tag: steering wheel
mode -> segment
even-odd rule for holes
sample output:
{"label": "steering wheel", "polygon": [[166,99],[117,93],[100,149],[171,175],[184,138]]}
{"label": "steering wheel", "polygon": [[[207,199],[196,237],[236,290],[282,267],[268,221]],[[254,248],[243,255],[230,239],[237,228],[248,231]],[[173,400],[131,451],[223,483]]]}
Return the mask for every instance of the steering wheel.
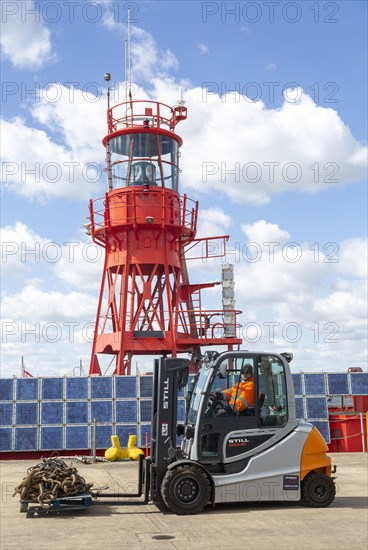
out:
{"label": "steering wheel", "polygon": [[224,409],[224,404],[223,400],[216,397],[212,395],[210,395],[207,402],[207,408],[206,406],[205,416],[211,416],[213,417],[219,415]]}

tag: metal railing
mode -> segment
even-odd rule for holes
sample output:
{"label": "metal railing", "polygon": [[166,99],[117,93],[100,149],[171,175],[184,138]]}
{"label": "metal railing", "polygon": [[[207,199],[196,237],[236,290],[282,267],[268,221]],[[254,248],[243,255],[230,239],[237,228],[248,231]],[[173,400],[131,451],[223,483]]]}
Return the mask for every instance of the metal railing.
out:
{"label": "metal railing", "polygon": [[102,198],[95,199],[90,201],[90,229],[93,237],[101,236],[102,230],[120,226],[131,226],[136,228],[139,224],[164,227],[180,227],[187,232],[186,240],[193,239],[196,229],[198,213],[198,202],[191,199],[184,195],[173,196],[165,193],[165,189],[150,191],[150,201],[148,205],[154,212],[159,212],[159,216],[153,216],[153,220],[147,220],[147,202],[141,202],[141,198],[148,196],[144,191],[138,191],[134,189],[124,193],[111,195],[107,194]]}
{"label": "metal railing", "polygon": [[119,103],[108,110],[108,126],[109,132],[114,132],[121,128],[128,128],[141,124],[145,120],[149,120],[151,127],[160,128],[165,128],[171,130],[175,127],[175,109],[166,104],[153,101],[141,100],[133,100],[135,101]]}

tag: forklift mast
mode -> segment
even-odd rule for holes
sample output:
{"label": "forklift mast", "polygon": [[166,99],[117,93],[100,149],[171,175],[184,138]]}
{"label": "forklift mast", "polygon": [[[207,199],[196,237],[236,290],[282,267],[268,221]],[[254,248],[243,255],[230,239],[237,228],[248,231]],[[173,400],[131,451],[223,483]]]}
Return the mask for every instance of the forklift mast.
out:
{"label": "forklift mast", "polygon": [[181,358],[169,358],[163,357],[154,360],[153,390],[152,395],[153,400],[152,407],[151,438],[151,477],[150,481],[151,485],[150,490],[151,497],[154,502],[162,501],[160,489],[162,481],[169,465],[171,463],[179,458],[176,446],[177,408],[179,391],[187,385],[188,381],[190,360]]}

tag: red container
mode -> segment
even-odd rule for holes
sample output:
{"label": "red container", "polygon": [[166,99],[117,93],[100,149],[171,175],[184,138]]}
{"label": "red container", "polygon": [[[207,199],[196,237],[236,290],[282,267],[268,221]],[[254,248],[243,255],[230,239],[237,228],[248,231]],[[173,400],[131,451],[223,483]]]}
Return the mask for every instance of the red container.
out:
{"label": "red container", "polygon": [[363,441],[367,442],[366,421],[365,414],[363,414],[363,427],[364,433],[362,436],[362,422],[360,413],[353,413],[349,414],[330,414],[329,419],[331,442],[329,446],[329,452],[361,452],[367,450],[367,445]]}

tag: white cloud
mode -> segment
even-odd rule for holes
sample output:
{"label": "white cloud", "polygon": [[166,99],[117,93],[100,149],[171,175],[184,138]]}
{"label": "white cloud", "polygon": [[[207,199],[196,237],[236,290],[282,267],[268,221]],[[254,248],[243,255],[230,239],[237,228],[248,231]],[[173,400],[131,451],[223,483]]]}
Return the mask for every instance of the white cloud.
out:
{"label": "white cloud", "polygon": [[171,71],[178,71],[179,63],[174,53],[169,49],[160,49],[152,35],[143,29],[138,27],[132,27],[132,42],[131,46],[132,64],[132,80],[137,81],[150,82],[154,78],[166,77]]}
{"label": "white cloud", "polygon": [[118,21],[116,21],[116,19],[111,11],[106,11],[103,15],[102,19],[102,23],[105,28],[110,31],[118,31],[127,34],[127,23],[123,23]]}
{"label": "white cloud", "polygon": [[[132,24],[131,31],[131,59],[132,81],[150,82],[155,78],[165,77],[172,71],[177,71],[179,67],[179,63],[174,53],[169,49],[163,49],[158,47],[156,41],[152,35],[142,28]],[[110,31],[117,31],[127,38],[127,24],[125,24],[115,21],[112,12],[106,12],[103,17],[103,25]]]}
{"label": "white cloud", "polygon": [[[242,95],[231,93],[221,96],[219,91],[210,93],[186,83],[185,98],[188,109],[188,120],[177,129],[184,139],[181,162],[183,186],[204,193],[218,193],[238,202],[267,203],[273,194],[285,192],[300,192],[317,193],[328,188],[358,181],[365,177],[366,148],[354,138],[335,110],[319,106],[300,88],[285,90],[285,99],[281,108],[266,108],[262,101],[252,101]],[[69,177],[68,163],[103,162],[104,152],[99,140],[105,133],[105,108],[104,93],[99,97],[54,83],[54,87],[61,97],[56,101],[48,100],[47,94],[41,94],[40,101],[33,105],[31,114],[43,129],[28,127],[20,117],[3,123],[4,161],[33,166],[38,161],[43,166],[54,159],[65,168],[64,173]],[[136,89],[135,97],[157,99],[171,105],[177,101],[179,83],[168,74],[178,67],[177,59],[170,50],[160,50],[151,34],[138,27],[132,27],[132,50],[134,73],[137,78],[150,83],[150,90]],[[22,179],[19,172],[12,175],[7,174],[6,183],[13,191],[28,197],[78,196],[86,199],[96,187],[83,180],[82,166],[76,166],[76,181],[71,183],[65,176],[55,184],[40,178],[38,182],[30,175]],[[111,12],[105,12],[104,24],[111,29],[120,28],[121,24],[114,21]],[[124,96],[123,85],[119,85],[119,100]]]}
{"label": "white cloud", "polygon": [[269,223],[264,220],[260,220],[252,224],[241,224],[242,230],[247,237],[250,242],[257,243],[260,247],[264,247],[265,243],[277,243],[280,245],[287,243],[290,239],[290,235],[288,231],[282,229],[276,224]]}
{"label": "white cloud", "polygon": [[314,311],[321,317],[325,319],[332,319],[339,323],[344,322],[348,324],[352,327],[358,327],[365,319],[367,311],[366,288],[366,282],[361,280],[349,281],[343,280],[339,280],[334,283],[332,291],[327,297],[318,299],[314,304]]}
{"label": "white cloud", "polygon": [[309,300],[320,291],[320,282],[322,277],[328,270],[323,261],[315,264],[313,252],[301,246],[293,247],[288,245],[271,247],[267,250],[249,243],[249,249],[247,244],[242,247],[241,254],[244,259],[242,263],[236,266],[237,272],[237,278],[241,282],[237,287],[237,294],[248,304],[254,307],[259,304],[276,307],[285,302],[291,301],[295,304],[300,304],[302,309],[307,305]]}
{"label": "white cloud", "polygon": [[97,299],[84,293],[76,292],[67,293],[51,291],[44,291],[32,285],[28,285],[19,292],[14,294],[9,294],[3,297],[1,306],[3,318],[1,325],[2,339],[2,376],[9,376],[20,373],[21,356],[25,358],[27,370],[35,376],[40,375],[46,376],[55,375],[71,374],[73,368],[79,364],[79,360],[83,358],[83,364],[87,371],[90,357],[97,303]]}
{"label": "white cloud", "polygon": [[58,323],[67,320],[76,320],[95,319],[97,300],[86,294],[77,292],[66,293],[55,291],[46,292],[31,285],[26,285],[20,292],[13,295],[4,295],[2,302],[2,313],[5,318],[10,318],[14,321],[23,321],[31,323],[35,321],[54,322]]}
{"label": "white cloud", "polygon": [[197,228],[196,239],[208,238],[208,240],[198,242],[194,244],[190,243],[187,248],[185,254],[188,261],[190,260],[190,270],[193,275],[199,274],[203,279],[203,273],[207,273],[213,269],[217,269],[216,279],[221,278],[221,269],[217,268],[216,258],[221,257],[225,250],[227,240],[221,239],[214,239],[214,237],[225,236],[229,235],[229,229],[232,224],[232,218],[219,208],[213,207],[207,209],[200,209],[198,213]]}
{"label": "white cloud", "polygon": [[364,178],[366,172],[363,165],[365,147],[356,141],[335,110],[318,106],[304,93],[298,103],[285,101],[281,109],[267,109],[261,101],[252,102],[239,95],[228,94],[222,98],[217,94],[209,94],[198,88],[191,88],[185,93],[188,109],[188,120],[180,129],[185,140],[182,161],[183,174],[182,180],[185,185],[207,193],[219,192],[235,201],[268,203],[272,194],[290,191],[316,193],[330,187],[344,185]]}
{"label": "white cloud", "polygon": [[[38,101],[33,104],[31,111],[33,118],[50,131],[61,137],[66,149],[74,151],[79,155],[93,155],[98,159],[104,158],[104,149],[100,141],[107,131],[106,122],[106,110],[107,104],[105,91],[96,87],[94,83],[82,90],[71,86],[70,87],[57,83],[50,83],[46,88],[40,91]],[[116,97],[120,97],[121,91],[119,90]]]}
{"label": "white cloud", "polygon": [[266,71],[272,71],[276,70],[276,64],[274,63],[270,63],[266,65],[264,69]]}
{"label": "white cloud", "polygon": [[225,213],[221,208],[212,207],[208,209],[203,209],[199,210],[198,219],[198,224],[197,237],[208,237],[227,234],[232,222],[231,216]]}
{"label": "white cloud", "polygon": [[[243,320],[244,325],[250,324],[244,336],[252,346],[278,350],[287,348],[294,352],[296,360],[292,366],[297,369],[334,371],[345,370],[350,366],[365,366],[365,353],[367,297],[364,277],[366,242],[362,239],[352,239],[337,243],[332,257],[329,250],[315,254],[315,250],[307,242],[294,249],[290,247],[290,234],[276,225],[261,221],[242,227],[250,241],[257,242],[260,246],[256,256],[248,260],[243,247],[241,260],[236,266],[236,288],[237,306],[246,310]],[[260,245],[266,240],[270,242],[280,242],[279,246],[264,248]],[[299,249],[300,257],[296,263],[289,253]],[[351,276],[350,280],[335,279],[339,272]],[[248,316],[247,308],[258,312],[254,318]]]}
{"label": "white cloud", "polygon": [[[299,250],[289,247],[291,236],[287,230],[265,220],[260,220],[252,224],[242,224],[248,242],[275,242],[275,247],[259,247],[257,261],[249,260],[242,242],[235,266],[235,287],[236,307],[245,311],[238,321],[243,323],[244,348],[280,351],[289,350],[296,355],[292,367],[297,370],[346,370],[347,366],[363,366],[366,329],[366,283],[361,279],[363,263],[351,261],[351,254],[361,254],[364,248],[364,240],[354,239],[339,243],[339,263],[323,262],[327,257],[320,252],[316,263],[315,250],[310,250],[308,242],[299,246]],[[49,374],[52,366],[52,374],[69,372],[76,363],[76,358],[83,357],[84,365],[88,364],[98,299],[83,292],[69,292],[65,283],[81,289],[98,288],[102,271],[101,258],[95,262],[97,247],[77,240],[73,246],[65,246],[60,261],[54,266],[53,274],[63,281],[64,292],[42,290],[40,285],[29,284],[18,293],[4,295],[2,303],[3,322],[3,353],[8,375],[13,374],[22,354],[28,358],[30,371],[35,363],[39,374]],[[205,231],[218,234],[226,232],[233,220],[222,209],[203,210]],[[197,264],[194,260],[190,263],[192,279],[203,269],[206,273],[205,280],[221,280],[220,259]],[[5,228],[9,237],[13,234],[18,243],[22,237],[32,247],[32,239],[44,240],[24,225],[18,224],[12,228]],[[221,286],[205,291],[202,301],[204,307],[211,309],[219,307],[221,302]],[[335,278],[340,272],[349,275],[349,280]],[[234,262],[233,252],[225,261]],[[295,249],[301,257],[295,262]],[[349,361],[349,365],[341,364],[342,360]]]}
{"label": "white cloud", "polygon": [[[365,366],[367,293],[364,275],[365,261],[364,257],[366,242],[362,239],[350,239],[336,244],[331,255],[331,250],[321,248],[317,251],[311,243],[292,244],[293,237],[287,230],[265,220],[260,220],[252,224],[241,224],[247,239],[243,242],[229,243],[226,257],[222,261],[234,264],[236,308],[244,312],[237,320],[243,325],[243,347],[249,349],[266,349],[277,352],[288,350],[293,352],[296,358],[291,367],[297,370],[334,371],[346,370],[349,366]],[[194,261],[190,263],[192,277],[206,273],[206,280],[219,280],[221,272],[221,260],[213,259],[203,263]],[[202,300],[206,307],[218,307],[221,302],[221,287],[216,287],[206,292],[206,299]],[[348,279],[337,278],[341,275],[348,276]],[[262,246],[265,241],[274,245]]]}
{"label": "white cloud", "polygon": [[53,271],[55,276],[61,281],[66,284],[82,290],[89,289],[96,289],[100,288],[104,262],[104,249],[92,242],[75,241],[68,243],[61,248],[61,253],[60,260],[56,263]]}
{"label": "white cloud", "polygon": [[245,33],[246,36],[253,36],[253,35],[252,31],[248,28],[244,26],[242,26],[240,30],[241,30],[241,32]]}
{"label": "white cloud", "polygon": [[30,198],[35,197],[41,200],[58,197],[88,198],[99,190],[98,182],[105,179],[100,163],[104,163],[105,152],[100,139],[106,132],[106,106],[104,94],[95,89],[96,95],[86,91],[53,83],[40,92],[39,100],[32,106],[31,113],[34,119],[43,129],[30,126],[20,117],[1,121],[2,153],[2,176],[3,185],[17,194]]}
{"label": "white cloud", "polygon": [[3,22],[1,36],[1,43],[3,54],[16,68],[21,69],[38,70],[48,63],[56,61],[56,54],[52,51],[51,36],[50,31],[45,27],[41,15],[39,14],[34,2],[30,0],[23,0],[18,3],[12,2],[15,11],[11,13],[7,11],[5,19]]}
{"label": "white cloud", "polygon": [[29,263],[41,263],[43,259],[43,253],[45,249],[51,241],[38,235],[31,229],[27,227],[28,226],[18,220],[13,226],[6,226],[0,229],[1,251],[1,268],[3,275],[8,273],[16,275],[22,272],[29,271],[30,267]]}
{"label": "white cloud", "polygon": [[60,244],[39,235],[26,225],[18,221],[12,226],[7,226],[0,228],[1,246],[1,268],[3,275],[8,275],[29,280],[34,274],[35,265],[41,265],[41,274],[45,275],[47,269],[65,285],[82,290],[91,289],[96,289],[100,287],[104,258],[104,249],[92,242],[77,240],[64,242]]}
{"label": "white cloud", "polygon": [[101,175],[101,170],[96,163],[96,157],[92,154],[79,155],[77,151],[68,150],[64,145],[60,145],[53,141],[45,131],[27,126],[24,120],[18,117],[10,121],[1,120],[2,144],[2,176],[3,186],[17,194],[29,198],[37,198],[42,202],[49,198],[62,197],[89,198],[91,194],[96,188]]}
{"label": "white cloud", "polygon": [[199,51],[202,56],[207,54],[209,53],[209,49],[208,46],[202,43],[199,43],[198,45]]}
{"label": "white cloud", "polygon": [[338,265],[337,266],[338,270],[347,275],[352,275],[356,277],[367,277],[368,260],[367,255],[368,243],[367,239],[360,239],[347,239],[341,242],[339,253]]}

